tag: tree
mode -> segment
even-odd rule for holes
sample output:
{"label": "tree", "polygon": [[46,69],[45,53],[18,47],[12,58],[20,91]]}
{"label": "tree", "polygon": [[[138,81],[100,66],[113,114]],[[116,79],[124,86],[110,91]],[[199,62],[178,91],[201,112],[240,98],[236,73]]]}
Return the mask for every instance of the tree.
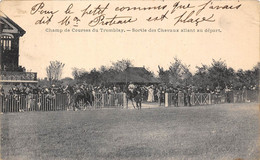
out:
{"label": "tree", "polygon": [[208,69],[210,68],[206,65],[202,64],[202,66],[201,67],[197,66],[196,65],[197,70],[193,77],[192,78],[193,85],[199,88],[205,88],[212,85],[211,84],[211,83],[209,79],[209,74]]}
{"label": "tree", "polygon": [[225,86],[229,86],[233,85],[233,81],[235,77],[235,73],[234,69],[230,67],[228,68],[225,61],[221,60],[222,59],[217,60],[213,59],[213,63],[212,61],[211,65],[208,70],[209,74],[209,79],[214,88],[218,86],[222,87],[220,88],[225,88]]}
{"label": "tree", "polygon": [[238,71],[237,75],[233,68],[229,67],[227,67],[226,62],[220,59],[218,60],[213,59],[211,65],[209,66],[202,64],[202,66],[200,67],[196,66],[197,70],[195,74],[192,79],[193,79],[193,85],[194,85],[200,88],[204,88],[211,87],[209,88],[214,89],[218,86],[222,88],[224,88],[227,86],[231,87],[232,86],[240,84],[237,82],[242,78],[238,76],[241,75],[243,75],[243,71]]}
{"label": "tree", "polygon": [[259,86],[259,75],[260,63],[258,63],[254,68],[250,70],[246,70],[244,71],[241,69],[236,72],[236,85],[238,89],[238,87],[240,88],[244,87],[244,86],[248,88],[252,87],[256,87]]}
{"label": "tree", "polygon": [[154,72],[148,67],[143,66],[144,69],[145,67],[145,70],[149,73],[145,74],[150,77],[152,76],[153,78],[155,76]]}
{"label": "tree", "polygon": [[163,83],[170,84],[176,87],[177,86],[182,85],[186,85],[191,83],[191,79],[192,75],[190,71],[189,70],[189,66],[186,66],[188,65],[182,63],[181,60],[175,57],[173,62],[171,62],[171,64],[168,70],[164,70],[162,67],[158,66],[159,69],[158,74],[159,72],[159,77]]}
{"label": "tree", "polygon": [[253,75],[253,78],[252,76],[254,84],[254,85],[258,87],[259,87],[260,77],[260,62],[258,62],[256,66],[255,65],[252,71]]}
{"label": "tree", "polygon": [[190,83],[192,75],[190,71],[189,70],[189,66],[186,66],[188,65],[182,63],[181,60],[176,57],[174,58],[174,62],[172,62],[170,67],[169,68],[169,72],[170,78],[169,83],[175,85],[186,85]]}
{"label": "tree", "polygon": [[131,61],[132,60],[126,59],[121,59],[123,60],[119,60],[116,62],[112,62],[112,67],[111,68],[116,71],[119,72],[121,72],[125,70],[126,68],[134,66],[133,65]]}
{"label": "tree", "polygon": [[62,72],[65,65],[64,63],[63,65],[63,63],[56,60],[57,61],[50,61],[50,64],[47,68],[46,66],[47,77],[50,81],[54,81],[52,80],[56,81],[61,79]]}
{"label": "tree", "polygon": [[102,80],[101,82],[101,73],[100,72],[96,70],[96,68],[92,69],[88,75],[88,80],[87,78],[88,82],[88,83],[92,84],[97,85],[101,84]]}
{"label": "tree", "polygon": [[72,75],[75,80],[79,79],[82,75],[82,74],[86,72],[87,71],[83,68],[80,69],[75,67],[73,68],[72,69]]}
{"label": "tree", "polygon": [[158,72],[159,78],[161,81],[162,82],[166,83],[167,85],[169,82],[169,70],[166,70],[166,72],[162,66],[161,68],[158,64],[158,70],[159,68]]}

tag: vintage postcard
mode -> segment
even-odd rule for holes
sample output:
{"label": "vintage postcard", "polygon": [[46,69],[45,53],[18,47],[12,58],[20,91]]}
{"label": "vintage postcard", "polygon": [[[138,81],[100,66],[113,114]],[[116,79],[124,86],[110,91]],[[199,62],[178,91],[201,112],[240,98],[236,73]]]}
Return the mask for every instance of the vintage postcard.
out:
{"label": "vintage postcard", "polygon": [[117,159],[155,160],[159,159],[180,160],[189,159],[202,160],[259,160],[259,72],[260,68],[259,53],[259,1],[255,0],[88,0],[1,0],[0,5],[0,38],[1,42],[0,67],[0,107],[1,137],[0,160],[28,160],[42,159],[46,160]]}

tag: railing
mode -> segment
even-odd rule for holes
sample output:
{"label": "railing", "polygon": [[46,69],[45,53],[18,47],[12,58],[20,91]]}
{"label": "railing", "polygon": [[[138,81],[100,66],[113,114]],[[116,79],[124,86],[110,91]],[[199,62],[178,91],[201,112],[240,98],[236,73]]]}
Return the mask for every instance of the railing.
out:
{"label": "railing", "polygon": [[54,96],[46,95],[31,94],[29,95],[12,95],[0,96],[0,112],[12,112],[31,111],[51,111],[62,110],[66,110],[68,106],[68,99],[67,95],[63,94],[58,94]]}
{"label": "railing", "polygon": [[15,72],[1,71],[0,74],[0,80],[2,81],[9,80],[13,80],[17,81],[21,80],[25,81],[23,80],[32,81],[36,81],[37,79],[37,73],[35,72]]}
{"label": "railing", "polygon": [[193,105],[207,105],[212,103],[212,101],[211,94],[203,93],[192,93],[190,99],[190,104]]}
{"label": "railing", "polygon": [[121,108],[125,106],[126,106],[126,94],[124,93],[107,94],[103,94],[99,93],[94,95],[94,105],[95,107],[104,108],[104,107],[111,108]]}
{"label": "railing", "polygon": [[[21,94],[17,94],[11,95],[0,96],[0,112],[11,112],[34,111],[52,111],[73,109],[72,100],[67,94],[58,94],[54,95],[40,94],[31,94],[27,95]],[[189,95],[182,92],[177,93],[179,94],[169,93],[165,93],[165,106],[185,106],[206,105],[224,103],[254,102],[258,102],[258,91],[235,91],[228,93],[213,94],[207,93],[193,93]],[[79,109],[86,109],[86,107],[103,108],[122,108],[127,107],[127,101],[125,93],[108,94],[99,93],[95,93],[94,96],[94,100],[91,106],[89,103],[85,103],[83,100],[75,104]]]}
{"label": "railing", "polygon": [[122,93],[112,94],[99,94],[99,93],[94,95],[94,101],[92,104],[92,106],[88,103],[83,100],[80,101],[76,104],[72,104],[72,99],[66,94],[46,95],[48,94],[33,94],[25,95],[21,94],[0,96],[0,112],[13,112],[34,111],[48,111],[67,110],[71,110],[73,109],[73,105],[77,107],[75,108],[82,109],[86,109],[87,105],[88,107],[101,108],[122,108],[127,105],[126,104],[126,94]]}
{"label": "railing", "polygon": [[258,102],[258,91],[254,90],[245,90],[243,91],[231,91],[226,93],[224,92],[219,93],[215,94],[205,93],[196,93],[186,94],[182,92],[177,93],[166,93],[165,96],[165,106],[185,106],[204,105],[214,104],[227,103],[235,103],[254,102]]}

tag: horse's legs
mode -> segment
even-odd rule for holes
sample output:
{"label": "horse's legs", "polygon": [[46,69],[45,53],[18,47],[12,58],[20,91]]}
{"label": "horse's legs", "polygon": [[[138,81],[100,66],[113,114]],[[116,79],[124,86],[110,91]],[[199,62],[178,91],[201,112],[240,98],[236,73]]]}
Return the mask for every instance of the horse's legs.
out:
{"label": "horse's legs", "polygon": [[139,109],[140,108],[139,103],[137,100],[136,103],[137,109]]}
{"label": "horse's legs", "polygon": [[141,109],[141,101],[136,102],[138,103],[138,109]]}
{"label": "horse's legs", "polygon": [[75,107],[76,103],[74,102],[73,101],[72,106],[74,112],[76,108]]}
{"label": "horse's legs", "polygon": [[85,106],[85,110],[86,110],[88,103],[91,109],[92,107],[92,102],[88,101],[87,102]]}
{"label": "horse's legs", "polygon": [[75,103],[72,101],[71,103],[70,101],[69,108],[73,107],[71,108],[74,110],[75,110],[74,107],[75,107]]}
{"label": "horse's legs", "polygon": [[81,101],[79,106],[79,101],[76,106],[77,109],[80,110],[81,110],[80,106],[82,103]]}
{"label": "horse's legs", "polygon": [[78,96],[74,101],[73,105],[74,103],[73,107],[73,111],[76,111],[76,109],[80,110],[80,106],[79,106],[81,102],[81,100]]}
{"label": "horse's legs", "polygon": [[88,101],[86,103],[84,100],[83,105],[83,110],[86,110]]}
{"label": "horse's legs", "polygon": [[75,104],[75,100],[73,98],[69,97],[70,98],[69,101],[67,111],[71,106],[73,110],[74,112],[75,110],[75,106],[74,108]]}
{"label": "horse's legs", "polygon": [[73,107],[73,111],[77,111],[75,110],[79,109],[79,105],[78,107],[79,103],[78,99],[77,99],[73,102],[73,106],[71,107]]}
{"label": "horse's legs", "polygon": [[135,107],[133,99],[131,97],[131,101],[134,108],[135,110]]}

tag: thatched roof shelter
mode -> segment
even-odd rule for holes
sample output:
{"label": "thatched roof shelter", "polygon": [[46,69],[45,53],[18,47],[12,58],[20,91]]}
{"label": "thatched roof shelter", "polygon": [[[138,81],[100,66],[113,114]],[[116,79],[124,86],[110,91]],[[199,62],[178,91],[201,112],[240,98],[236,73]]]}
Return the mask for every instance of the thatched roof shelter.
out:
{"label": "thatched roof shelter", "polygon": [[111,80],[111,83],[121,84],[125,84],[131,82],[131,83],[140,84],[158,84],[161,82],[156,78],[148,71],[143,67],[128,67],[128,68],[124,70],[124,71],[120,73]]}

